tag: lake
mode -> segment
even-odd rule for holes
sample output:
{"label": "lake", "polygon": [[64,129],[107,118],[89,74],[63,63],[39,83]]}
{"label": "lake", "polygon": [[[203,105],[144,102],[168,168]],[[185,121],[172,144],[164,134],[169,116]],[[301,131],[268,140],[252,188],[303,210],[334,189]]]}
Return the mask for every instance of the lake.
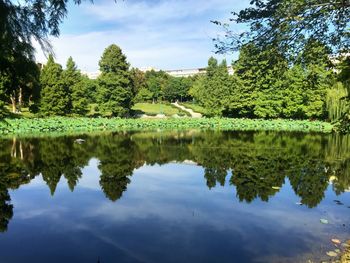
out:
{"label": "lake", "polygon": [[332,259],[325,254],[338,248],[330,240],[335,238],[343,242],[350,238],[350,137],[331,134],[318,134],[259,132],[223,132],[190,130],[169,132],[102,133],[94,135],[30,138],[10,138],[0,140],[0,262],[10,263],[25,262],[90,262],[94,263],[133,262],[307,262],[328,261]]}

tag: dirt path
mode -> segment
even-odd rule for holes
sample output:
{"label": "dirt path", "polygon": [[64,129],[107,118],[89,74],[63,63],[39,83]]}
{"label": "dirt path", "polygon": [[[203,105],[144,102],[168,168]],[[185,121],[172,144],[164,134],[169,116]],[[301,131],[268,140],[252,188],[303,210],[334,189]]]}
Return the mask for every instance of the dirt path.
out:
{"label": "dirt path", "polygon": [[171,104],[178,108],[189,113],[190,114],[192,118],[202,118],[202,114],[195,112],[191,109],[185,107],[181,105],[176,102]]}

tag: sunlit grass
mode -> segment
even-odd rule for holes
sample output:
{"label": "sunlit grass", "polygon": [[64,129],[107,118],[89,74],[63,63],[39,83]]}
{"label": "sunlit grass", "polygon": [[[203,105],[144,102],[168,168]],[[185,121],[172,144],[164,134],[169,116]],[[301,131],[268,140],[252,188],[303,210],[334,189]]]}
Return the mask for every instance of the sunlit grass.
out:
{"label": "sunlit grass", "polygon": [[184,113],[180,110],[171,105],[162,103],[138,103],[134,105],[132,109],[135,111],[140,111],[141,114],[141,112],[144,114],[152,116],[159,114],[163,114],[167,116],[171,116],[176,114],[180,115],[184,115]]}

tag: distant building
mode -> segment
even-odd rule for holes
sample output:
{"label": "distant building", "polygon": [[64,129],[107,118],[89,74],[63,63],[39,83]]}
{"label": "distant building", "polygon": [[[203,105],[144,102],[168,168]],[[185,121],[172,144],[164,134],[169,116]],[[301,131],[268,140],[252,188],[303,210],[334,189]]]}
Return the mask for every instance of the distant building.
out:
{"label": "distant building", "polygon": [[85,71],[81,71],[82,74],[85,75],[90,79],[97,79],[98,77],[101,73],[100,71],[90,72]]}
{"label": "distant building", "polygon": [[[185,69],[167,70],[163,71],[170,75],[176,77],[190,77],[190,76],[206,74],[206,68],[195,68],[191,69]],[[88,78],[93,79],[97,79],[100,74],[101,74],[100,71],[90,72],[85,71],[81,71],[81,73],[87,76]],[[146,68],[140,68],[141,71],[144,72],[155,70],[153,71],[158,71],[160,70],[152,67],[148,67]],[[227,67],[229,75],[233,75],[235,73],[231,65]]]}
{"label": "distant building", "polygon": [[[184,69],[170,70],[166,70],[165,72],[172,76],[177,77],[190,77],[190,76],[206,74],[206,68],[195,68],[193,69]],[[232,66],[228,66],[227,68],[230,75],[233,75],[234,72]]]}

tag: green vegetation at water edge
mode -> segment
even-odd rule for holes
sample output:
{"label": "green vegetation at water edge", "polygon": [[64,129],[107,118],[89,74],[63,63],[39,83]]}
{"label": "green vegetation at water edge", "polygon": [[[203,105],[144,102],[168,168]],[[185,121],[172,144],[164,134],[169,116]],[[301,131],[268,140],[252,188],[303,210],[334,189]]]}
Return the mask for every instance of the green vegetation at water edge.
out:
{"label": "green vegetation at water edge", "polygon": [[331,132],[333,127],[330,123],[315,121],[273,120],[230,119],[228,118],[211,118],[193,119],[189,118],[175,119],[132,119],[110,118],[75,118],[54,117],[50,118],[14,119],[6,119],[0,123],[0,134],[5,135],[30,135],[59,132],[64,133],[103,131],[137,130],[176,129],[230,130],[236,130],[247,131],[245,130],[287,131],[316,132]]}

